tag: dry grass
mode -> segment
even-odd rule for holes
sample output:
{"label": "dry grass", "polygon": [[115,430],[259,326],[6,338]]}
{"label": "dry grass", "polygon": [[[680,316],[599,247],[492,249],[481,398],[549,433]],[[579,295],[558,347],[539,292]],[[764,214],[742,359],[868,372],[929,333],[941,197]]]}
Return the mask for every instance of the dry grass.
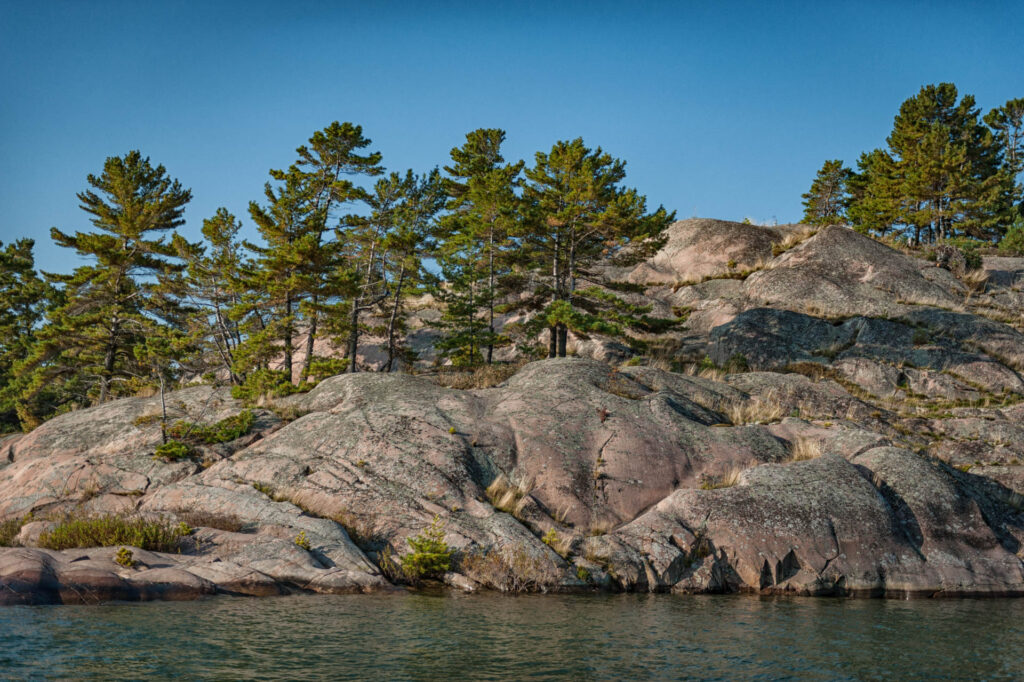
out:
{"label": "dry grass", "polygon": [[710,490],[733,487],[738,483],[740,475],[747,467],[743,467],[735,465],[719,476],[706,476],[702,482],[700,487],[704,490]]}
{"label": "dry grass", "polygon": [[462,390],[491,388],[497,386],[516,374],[526,363],[526,359],[510,363],[499,363],[471,368],[441,368],[434,374],[425,375],[425,377],[437,384],[445,387]]}
{"label": "dry grass", "polygon": [[523,509],[527,503],[529,494],[533,486],[533,482],[529,479],[514,483],[504,474],[500,474],[487,488],[486,493],[488,498],[493,507],[510,514],[519,519]]}
{"label": "dry grass", "polygon": [[210,528],[232,532],[241,532],[245,524],[235,515],[211,513],[200,511],[192,511],[190,512],[181,512],[177,514],[178,518],[191,527],[203,527]]}
{"label": "dry grass", "polygon": [[762,424],[780,421],[785,414],[783,407],[774,392],[769,392],[765,397],[755,397],[749,400],[733,403],[726,408],[725,413],[733,425],[754,424]]}
{"label": "dry grass", "polygon": [[460,571],[465,575],[491,589],[514,593],[544,591],[557,584],[560,574],[557,566],[549,559],[532,556],[525,551],[517,548],[501,550],[493,549],[481,554],[470,554],[461,558]]}
{"label": "dry grass", "polygon": [[967,272],[961,276],[960,280],[967,288],[970,293],[982,293],[986,290],[990,275],[990,273],[982,269],[978,269]]}
{"label": "dry grass", "polygon": [[804,461],[818,458],[822,455],[821,444],[819,441],[812,439],[803,437],[799,437],[792,443],[790,451],[789,462],[795,462]]}
{"label": "dry grass", "polygon": [[808,228],[803,230],[790,232],[783,240],[772,245],[772,252],[774,256],[778,256],[794,247],[818,233],[818,228]]}
{"label": "dry grass", "polygon": [[744,280],[752,274],[759,271],[770,269],[770,265],[771,259],[763,257],[756,261],[750,266],[739,270],[733,269],[732,265],[727,271],[723,272],[708,274],[700,277],[676,280],[671,283],[665,282],[661,285],[671,285],[673,294],[681,288],[687,286],[691,286],[712,280],[723,279],[729,279]]}

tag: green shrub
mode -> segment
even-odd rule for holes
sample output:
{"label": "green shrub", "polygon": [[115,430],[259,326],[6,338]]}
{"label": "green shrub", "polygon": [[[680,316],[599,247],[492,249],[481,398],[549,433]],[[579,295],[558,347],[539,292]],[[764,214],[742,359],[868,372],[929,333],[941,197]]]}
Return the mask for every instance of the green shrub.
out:
{"label": "green shrub", "polygon": [[177,421],[167,429],[167,435],[175,439],[194,443],[213,444],[229,442],[238,438],[249,432],[255,420],[253,413],[249,410],[243,410],[239,414],[220,420],[213,424],[198,424],[183,420]]}
{"label": "green shrub", "polygon": [[964,256],[967,271],[975,270],[982,267],[982,257],[979,252],[979,248],[989,245],[984,242],[966,237],[945,238],[941,243],[955,248]]}
{"label": "green shrub", "polygon": [[1007,231],[1000,242],[998,246],[1000,253],[1009,256],[1024,256],[1024,220],[1017,220]]}
{"label": "green shrub", "polygon": [[127,568],[132,568],[135,564],[132,551],[126,547],[121,547],[115,555],[115,561],[120,565]]}
{"label": "green shrub", "polygon": [[413,552],[402,556],[402,565],[403,571],[407,577],[414,581],[429,578],[439,578],[451,568],[452,551],[444,540],[444,527],[439,518],[435,515],[431,525],[416,536],[406,539]]}
{"label": "green shrub", "polygon": [[313,382],[304,382],[298,385],[292,383],[286,370],[271,370],[261,369],[249,373],[242,385],[232,387],[231,396],[250,405],[255,404],[262,396],[281,397],[310,390],[317,385]]}
{"label": "green shrub", "polygon": [[734,353],[727,361],[724,367],[725,371],[729,373],[742,373],[750,371],[749,363],[745,355],[741,353]]}
{"label": "green shrub", "polygon": [[178,550],[181,537],[180,529],[174,526],[167,520],[150,521],[139,517],[115,516],[107,516],[79,519],[69,518],[59,523],[52,529],[41,534],[38,541],[40,547],[57,550],[77,548],[127,545],[150,551],[172,552]]}
{"label": "green shrub", "polygon": [[297,546],[307,551],[311,551],[312,547],[304,531],[300,531],[294,542]]}
{"label": "green shrub", "polygon": [[155,450],[155,457],[173,460],[179,460],[189,457],[191,453],[191,449],[188,445],[177,440],[171,440],[158,446]]}

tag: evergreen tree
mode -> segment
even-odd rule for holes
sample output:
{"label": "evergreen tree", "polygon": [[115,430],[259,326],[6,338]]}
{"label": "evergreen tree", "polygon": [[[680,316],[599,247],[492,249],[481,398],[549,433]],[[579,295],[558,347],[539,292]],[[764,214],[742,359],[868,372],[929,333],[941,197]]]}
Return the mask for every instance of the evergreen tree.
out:
{"label": "evergreen tree", "polygon": [[351,180],[352,176],[374,177],[383,173],[380,152],[357,153],[373,144],[371,140],[364,137],[361,126],[335,121],[323,130],[315,132],[308,144],[297,149],[299,159],[296,164],[309,188],[311,217],[309,228],[314,236],[306,264],[308,295],[305,306],[306,341],[302,377],[308,377],[313,357],[314,343],[318,331],[320,316],[331,304],[331,299],[338,295],[338,282],[335,271],[342,247],[338,242],[324,243],[330,222],[338,208],[356,201],[367,201],[367,192]]}
{"label": "evergreen tree", "polygon": [[845,221],[847,207],[849,200],[848,184],[852,171],[844,166],[842,160],[828,160],[818,172],[808,192],[802,195],[803,203],[805,209],[802,222],[809,224],[822,226],[841,223]]}
{"label": "evergreen tree", "polygon": [[[35,332],[56,292],[41,279],[34,267],[34,241],[30,239],[21,239],[0,249],[0,433],[18,428],[19,387],[14,376],[14,367],[26,358],[34,342]],[[38,412],[38,406],[22,405],[22,412],[26,415]]]}
{"label": "evergreen tree", "polygon": [[915,243],[962,235],[983,239],[996,239],[1005,228],[1012,202],[1013,186],[1002,170],[1002,146],[992,131],[982,124],[973,97],[967,94],[958,101],[957,89],[952,83],[924,86],[919,93],[902,104],[887,142],[889,149],[861,157],[860,178],[852,181],[854,201],[849,214],[859,229],[884,230],[895,224]]}
{"label": "evergreen tree", "polygon": [[26,401],[59,383],[66,391],[62,401],[74,400],[80,403],[100,402],[130,392],[139,385],[138,376],[147,373],[134,356],[133,348],[161,327],[181,325],[182,311],[174,295],[182,265],[174,261],[175,250],[165,239],[166,233],[183,224],[182,213],[192,193],[167,176],[164,166],[154,166],[136,150],[121,157],[108,157],[99,176],[88,175],[87,181],[92,188],[78,195],[83,210],[89,214],[96,231],[67,234],[53,227],[50,234],[57,243],[95,261],[80,267],[70,275],[46,274],[48,281],[60,286],[66,302],[52,312],[46,325],[40,329],[31,353],[16,371],[26,382],[22,397]]}
{"label": "evergreen tree", "polygon": [[[608,283],[593,266],[603,260],[628,255],[635,259],[647,254],[659,244],[665,229],[675,217],[660,206],[653,214],[646,213],[646,199],[635,190],[619,186],[625,176],[625,163],[598,149],[591,150],[578,138],[572,141],[558,141],[549,153],[537,152],[535,167],[526,170],[527,184],[525,194],[533,217],[528,239],[538,269],[549,271],[547,291],[551,302],[542,318],[548,321],[549,357],[565,357],[567,330],[615,332],[619,325],[607,326],[614,316],[613,309],[626,304],[601,285]],[[580,280],[595,286],[578,289]]]}
{"label": "evergreen tree", "polygon": [[[494,346],[503,340],[496,332],[494,320],[504,278],[509,274],[519,221],[516,191],[525,162],[506,164],[501,152],[506,132],[499,129],[479,129],[469,133],[463,146],[450,150],[452,164],[444,169],[450,176],[443,181],[450,213],[438,224],[441,243],[437,258],[449,286],[441,294],[446,304],[445,323],[447,331],[439,346],[444,355],[456,355],[459,362],[475,363],[478,352],[485,353],[482,360],[489,364],[493,361]],[[486,318],[483,324],[477,318],[482,315]]]}
{"label": "evergreen tree", "polygon": [[195,311],[189,321],[188,333],[198,355],[193,359],[193,370],[200,374],[210,371],[219,372],[237,385],[245,379],[237,370],[237,352],[243,341],[243,329],[252,323],[249,318],[260,315],[258,309],[244,305],[245,279],[253,266],[243,258],[241,242],[237,238],[242,223],[224,207],[218,208],[214,216],[203,221],[202,234],[205,241],[195,245],[178,236],[174,242],[177,253],[186,263],[184,278],[184,298]]}
{"label": "evergreen tree", "polygon": [[402,348],[398,338],[399,333],[405,331],[405,319],[404,300],[411,292],[420,292],[435,279],[423,268],[422,256],[429,247],[435,216],[444,208],[445,196],[441,188],[440,173],[436,169],[428,174],[417,176],[410,170],[402,178],[393,173],[388,180],[388,185],[400,184],[402,200],[396,212],[395,224],[383,240],[385,271],[390,283],[391,295],[383,311],[388,320],[385,331],[386,371],[392,371],[396,360],[402,355],[407,361],[413,359],[406,349]]}

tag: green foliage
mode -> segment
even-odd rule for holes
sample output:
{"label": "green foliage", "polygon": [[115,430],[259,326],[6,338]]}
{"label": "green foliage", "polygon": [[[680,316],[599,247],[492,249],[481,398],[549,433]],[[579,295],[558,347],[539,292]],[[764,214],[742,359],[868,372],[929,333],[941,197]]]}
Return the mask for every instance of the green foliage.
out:
{"label": "green foliage", "polygon": [[132,568],[135,564],[132,551],[126,547],[121,547],[117,552],[115,556],[115,562],[126,568]]}
{"label": "green foliage", "polygon": [[1011,117],[990,113],[982,123],[973,96],[965,95],[959,99],[956,87],[951,83],[923,86],[919,93],[902,103],[887,142],[889,147],[863,154],[858,162],[859,172],[850,177],[848,182],[852,198],[848,214],[857,229],[883,235],[893,231],[903,234],[914,244],[964,236],[990,241],[1000,236],[1012,214],[1014,203],[1020,199],[1022,189],[1015,179],[1021,168],[1009,146],[1020,129],[1019,118],[1015,129]]}
{"label": "green foliage", "polygon": [[1009,256],[1024,256],[1024,219],[1018,218],[1008,230],[998,245],[999,250],[1001,254]]}
{"label": "green foliage", "polygon": [[199,424],[183,420],[177,421],[167,429],[167,435],[172,438],[194,443],[210,444],[225,443],[236,439],[248,433],[252,426],[255,418],[252,412],[246,408],[236,415],[218,421],[213,424]]}
{"label": "green foliage", "polygon": [[849,199],[848,183],[852,175],[852,171],[843,165],[842,160],[828,160],[818,172],[808,192],[802,195],[804,210],[802,222],[809,224],[822,226],[844,222]]}
{"label": "green foliage", "polygon": [[175,440],[170,440],[157,446],[154,455],[157,458],[161,458],[173,461],[188,458],[192,453],[192,448],[185,443]]}
{"label": "green foliage", "polygon": [[262,397],[281,397],[300,392],[311,390],[315,384],[305,384],[296,385],[291,382],[288,372],[283,370],[258,369],[248,373],[243,384],[231,387],[231,396],[249,405],[255,404]]}
{"label": "green foliage", "polygon": [[183,211],[192,193],[167,176],[163,166],[154,167],[139,152],[133,151],[122,157],[108,157],[101,176],[87,176],[91,189],[78,194],[81,207],[89,214],[96,231],[69,235],[53,227],[50,233],[56,243],[92,260],[93,264],[80,266],[70,275],[46,275],[50,282],[61,287],[65,303],[51,312],[46,323],[37,333],[35,347],[16,372],[24,380],[23,399],[31,400],[58,385],[63,391],[60,401],[99,402],[134,391],[152,375],[148,364],[139,361],[132,351],[165,327],[178,325],[182,312],[173,295],[182,266],[174,262],[175,252],[162,235],[183,224]]}
{"label": "green foliage", "polygon": [[301,531],[294,540],[294,543],[299,547],[307,551],[311,551],[312,546],[306,535],[305,531]]}
{"label": "green foliage", "polygon": [[11,546],[14,539],[19,533],[24,525],[32,520],[32,515],[28,514],[23,516],[9,519],[0,523],[0,547],[4,547]]}
{"label": "green foliage", "polygon": [[140,517],[114,516],[104,516],[89,518],[70,518],[60,522],[52,529],[41,534],[38,543],[40,547],[56,550],[78,548],[126,545],[150,551],[171,552],[178,550],[181,532],[167,520],[150,521]]}
{"label": "green foliage", "polygon": [[409,578],[415,581],[429,578],[438,578],[451,569],[451,560],[453,552],[444,540],[444,526],[441,522],[439,517],[435,515],[431,524],[418,535],[408,538],[407,541],[412,551],[402,557],[402,566],[404,574]]}
{"label": "green foliage", "polygon": [[591,579],[591,574],[585,567],[581,566],[577,566],[576,574],[578,579],[583,582],[589,583]]}

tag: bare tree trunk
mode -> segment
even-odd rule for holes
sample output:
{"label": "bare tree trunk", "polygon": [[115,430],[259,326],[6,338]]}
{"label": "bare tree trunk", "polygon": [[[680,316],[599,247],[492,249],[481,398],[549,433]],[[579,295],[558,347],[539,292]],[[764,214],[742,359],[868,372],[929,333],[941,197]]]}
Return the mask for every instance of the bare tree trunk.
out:
{"label": "bare tree trunk", "polygon": [[287,372],[288,381],[292,382],[293,356],[293,341],[292,336],[293,332],[292,325],[292,315],[293,301],[290,293],[286,296],[285,305],[285,311],[286,321],[283,339],[284,345],[284,358],[283,369]]}
{"label": "bare tree trunk", "polygon": [[358,298],[353,300],[350,322],[351,327],[350,331],[348,352],[349,354],[349,372],[354,374],[357,370],[356,356],[358,347],[358,336],[359,332],[358,328],[359,314],[360,307]]}
{"label": "bare tree trunk", "polygon": [[488,292],[489,300],[488,304],[489,310],[488,341],[486,361],[487,364],[492,364],[493,352],[494,318],[494,252],[493,221],[489,227],[489,287]]}
{"label": "bare tree trunk", "polygon": [[388,329],[388,341],[387,372],[391,372],[394,359],[395,349],[395,341],[394,336],[396,319],[400,303],[400,297],[405,275],[406,267],[403,260],[393,303],[393,309],[389,320]]}
{"label": "bare tree trunk", "polygon": [[167,443],[167,416],[165,396],[165,379],[162,373],[160,375],[160,386],[161,418],[161,436],[163,445]]}
{"label": "bare tree trunk", "polygon": [[300,381],[304,381],[308,378],[310,371],[314,348],[314,343],[318,325],[318,313],[315,308],[318,299],[314,296],[313,303],[314,309],[311,315],[310,320],[308,333],[305,345],[305,355],[302,369],[300,375]]}

